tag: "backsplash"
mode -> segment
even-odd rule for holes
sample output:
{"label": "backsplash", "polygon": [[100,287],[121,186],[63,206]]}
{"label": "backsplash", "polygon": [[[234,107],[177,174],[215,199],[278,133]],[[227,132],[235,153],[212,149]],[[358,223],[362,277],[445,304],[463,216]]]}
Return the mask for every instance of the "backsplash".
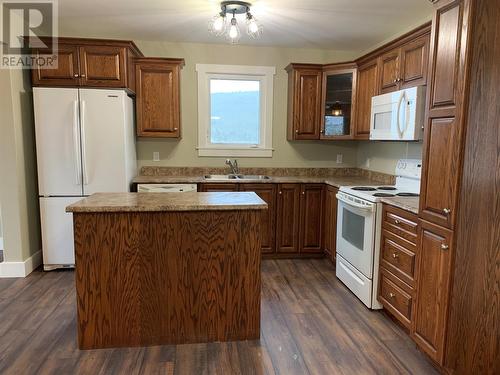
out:
{"label": "backsplash", "polygon": [[[374,171],[358,168],[264,168],[262,167],[252,168],[245,167],[240,169],[240,174],[265,175],[280,177],[286,177],[290,176],[297,177],[365,177],[383,184],[391,185],[395,183],[395,176],[393,175]],[[209,174],[230,174],[229,168],[223,167],[174,167],[152,166],[143,166],[140,171],[140,175],[147,176],[170,176],[174,177],[181,176],[203,176]]]}

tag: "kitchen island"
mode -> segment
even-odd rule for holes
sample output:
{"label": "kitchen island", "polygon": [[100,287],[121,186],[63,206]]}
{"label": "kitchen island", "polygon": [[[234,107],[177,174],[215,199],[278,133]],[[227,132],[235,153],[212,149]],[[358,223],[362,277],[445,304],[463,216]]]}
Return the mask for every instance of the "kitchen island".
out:
{"label": "kitchen island", "polygon": [[209,193],[98,193],[67,207],[67,212],[73,212],[76,268],[77,318],[79,349],[86,349],[258,339],[260,335],[260,225],[261,211],[267,209],[267,204],[253,192]]}

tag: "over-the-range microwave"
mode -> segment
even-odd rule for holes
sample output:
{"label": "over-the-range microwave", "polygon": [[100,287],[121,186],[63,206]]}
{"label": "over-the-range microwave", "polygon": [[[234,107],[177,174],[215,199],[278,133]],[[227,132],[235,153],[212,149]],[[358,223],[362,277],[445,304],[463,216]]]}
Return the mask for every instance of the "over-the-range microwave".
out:
{"label": "over-the-range microwave", "polygon": [[425,108],[425,86],[418,86],[402,90],[372,97],[370,128],[370,140],[412,141],[418,141],[422,139]]}

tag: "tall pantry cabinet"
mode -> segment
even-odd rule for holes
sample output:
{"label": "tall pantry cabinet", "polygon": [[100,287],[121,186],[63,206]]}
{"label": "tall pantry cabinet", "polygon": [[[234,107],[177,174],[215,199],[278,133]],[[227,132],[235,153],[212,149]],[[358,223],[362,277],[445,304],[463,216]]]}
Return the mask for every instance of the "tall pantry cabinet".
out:
{"label": "tall pantry cabinet", "polygon": [[[423,152],[423,165],[419,213],[419,259],[411,334],[418,346],[449,373],[458,374],[483,373],[499,373],[498,355],[499,313],[498,278],[491,266],[500,262],[498,242],[500,238],[499,197],[500,176],[498,172],[500,141],[498,119],[500,112],[498,108],[500,78],[498,66],[499,56],[498,48],[500,35],[500,7],[498,1],[484,0],[436,0],[432,27]],[[470,204],[470,200],[481,200],[481,194],[484,199],[491,197],[489,203]],[[484,215],[489,215],[492,220],[485,222]],[[484,337],[477,336],[479,330]],[[474,196],[474,188],[479,194]]]}

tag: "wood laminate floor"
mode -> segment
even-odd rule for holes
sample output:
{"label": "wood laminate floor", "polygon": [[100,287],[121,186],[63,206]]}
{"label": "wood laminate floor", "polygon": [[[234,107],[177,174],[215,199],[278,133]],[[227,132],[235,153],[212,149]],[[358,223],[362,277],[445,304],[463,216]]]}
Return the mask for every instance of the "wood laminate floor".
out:
{"label": "wood laminate floor", "polygon": [[104,374],[285,374],[438,374],[429,362],[402,330],[382,313],[369,311],[336,279],[333,265],[327,259],[313,260],[265,260],[262,265],[262,324],[260,341],[203,344],[81,351],[76,348],[75,293],[73,271],[34,272],[25,279],[0,279],[0,374]]}

